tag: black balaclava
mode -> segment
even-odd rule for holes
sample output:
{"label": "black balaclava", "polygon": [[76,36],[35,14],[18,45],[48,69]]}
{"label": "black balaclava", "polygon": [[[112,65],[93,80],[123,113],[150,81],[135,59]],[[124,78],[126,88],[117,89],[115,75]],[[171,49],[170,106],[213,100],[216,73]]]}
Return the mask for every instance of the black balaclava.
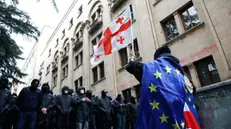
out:
{"label": "black balaclava", "polygon": [[134,98],[133,95],[130,99],[130,102],[134,104],[136,104],[135,96]]}
{"label": "black balaclava", "polygon": [[32,80],[30,88],[32,89],[30,90],[36,90],[39,85],[39,80],[37,79],[33,79],[35,80]]}
{"label": "black balaclava", "polygon": [[102,98],[106,98],[107,96],[107,94],[108,92],[104,90],[101,91]]}
{"label": "black balaclava", "polygon": [[64,95],[68,95],[69,91],[69,90],[68,86],[64,86],[62,89],[62,94]]}
{"label": "black balaclava", "polygon": [[69,89],[69,95],[71,95],[72,96],[74,92],[74,90],[73,89]]}
{"label": "black balaclava", "polygon": [[122,95],[120,94],[118,94],[116,100],[120,102],[122,102]]}
{"label": "black balaclava", "polygon": [[5,77],[1,77],[0,80],[0,89],[4,89],[8,87],[8,83],[9,83],[8,79]]}
{"label": "black balaclava", "polygon": [[92,98],[92,91],[91,90],[87,90],[86,95],[86,97],[91,98]]}
{"label": "black balaclava", "polygon": [[86,88],[82,87],[77,90],[77,94],[82,96],[85,95],[85,89]]}
{"label": "black balaclava", "polygon": [[49,85],[46,83],[43,84],[41,89],[43,93],[49,93],[50,89]]}

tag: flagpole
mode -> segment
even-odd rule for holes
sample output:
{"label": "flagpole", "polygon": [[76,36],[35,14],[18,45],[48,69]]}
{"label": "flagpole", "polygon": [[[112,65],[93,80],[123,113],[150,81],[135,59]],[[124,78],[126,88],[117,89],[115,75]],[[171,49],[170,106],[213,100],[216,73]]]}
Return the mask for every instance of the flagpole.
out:
{"label": "flagpole", "polygon": [[[115,59],[115,55],[114,54],[116,53],[112,52],[112,56],[113,64],[112,62],[113,66],[113,71],[114,83],[114,87],[115,95],[114,97],[115,99],[118,93],[117,82],[117,78],[116,67],[115,63],[116,63]],[[111,11],[109,11],[110,17],[110,19],[111,17],[110,22],[112,22],[112,16]]]}
{"label": "flagpole", "polygon": [[134,39],[133,36],[134,38],[133,33],[133,25],[132,12],[130,6],[129,9],[131,13],[131,21],[132,19],[131,28],[131,39],[132,37],[131,47],[132,51],[131,49],[131,56],[129,60],[128,58],[128,63],[130,59],[134,59],[135,57],[134,43]]}

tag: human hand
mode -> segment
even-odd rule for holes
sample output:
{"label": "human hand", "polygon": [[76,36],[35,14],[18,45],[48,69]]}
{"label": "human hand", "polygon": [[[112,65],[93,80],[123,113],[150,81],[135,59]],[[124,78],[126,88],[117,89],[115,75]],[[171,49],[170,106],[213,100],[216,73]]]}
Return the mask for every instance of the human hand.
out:
{"label": "human hand", "polygon": [[46,108],[42,108],[41,110],[43,114],[47,114],[47,109]]}

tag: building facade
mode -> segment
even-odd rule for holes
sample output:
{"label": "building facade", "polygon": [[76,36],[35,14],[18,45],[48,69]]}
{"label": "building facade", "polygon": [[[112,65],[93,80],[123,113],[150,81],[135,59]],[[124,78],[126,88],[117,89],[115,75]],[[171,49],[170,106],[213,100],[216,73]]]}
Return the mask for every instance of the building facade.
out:
{"label": "building facade", "polygon": [[215,0],[211,2],[207,0],[178,0],[173,2],[170,0],[86,0],[82,1],[78,0],[74,0],[71,6],[50,37],[43,48],[37,47],[39,51],[37,59],[35,72],[42,83],[49,83],[54,93],[59,94],[63,86],[68,86],[75,90],[80,87],[93,90],[96,95],[100,94],[101,90],[105,89],[109,91],[109,95],[115,97],[117,93],[122,93],[126,99],[132,95],[139,98],[139,92],[140,86],[137,80],[125,70],[128,60],[131,56],[131,45],[105,57],[104,61],[95,66],[91,66],[90,59],[93,54],[93,45],[96,45],[100,38],[104,29],[128,7],[132,12],[132,20],[134,48],[135,54],[135,59],[142,62],[153,60],[153,55],[157,47],[164,45],[168,45],[171,49],[173,54],[180,59],[185,71],[197,87],[201,87],[225,80],[231,77],[230,69],[231,61],[231,54],[229,50],[231,46],[230,42],[231,38],[231,23],[228,22],[231,20],[231,2],[228,0],[219,1]]}

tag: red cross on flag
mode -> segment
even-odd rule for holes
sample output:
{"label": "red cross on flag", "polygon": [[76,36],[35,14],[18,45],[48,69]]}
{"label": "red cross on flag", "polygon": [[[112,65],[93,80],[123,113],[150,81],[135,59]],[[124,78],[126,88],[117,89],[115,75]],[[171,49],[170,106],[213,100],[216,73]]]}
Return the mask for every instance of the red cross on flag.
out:
{"label": "red cross on flag", "polygon": [[99,42],[93,47],[94,51],[94,54],[92,58],[91,59],[91,64],[94,65],[95,65],[102,61],[104,56],[111,54],[113,52],[125,47],[131,43],[132,43],[132,33],[131,24],[132,26],[131,13],[129,8],[128,8],[117,18],[111,23],[109,27],[106,28]]}

